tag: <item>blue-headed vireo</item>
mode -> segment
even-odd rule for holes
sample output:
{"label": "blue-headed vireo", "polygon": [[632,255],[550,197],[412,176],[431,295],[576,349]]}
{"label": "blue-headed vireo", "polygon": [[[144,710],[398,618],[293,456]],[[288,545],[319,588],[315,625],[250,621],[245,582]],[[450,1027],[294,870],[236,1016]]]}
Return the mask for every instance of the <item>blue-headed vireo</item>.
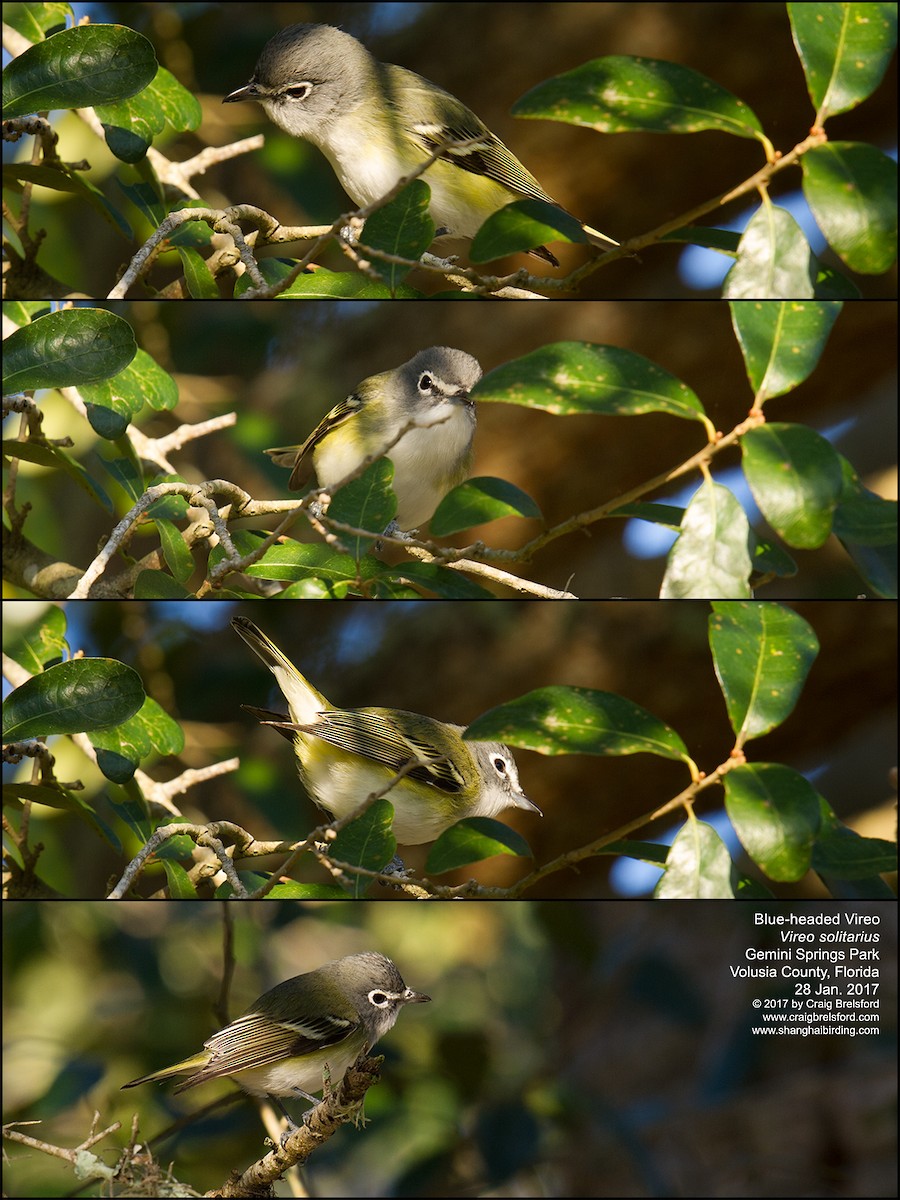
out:
{"label": "blue-headed vireo", "polygon": [[322,1090],[325,1069],[336,1086],[351,1065],[393,1027],[404,1004],[428,1002],[430,997],[407,987],[393,962],[379,953],[365,952],[347,956],[285,981],[263,994],[246,1012],[206,1041],[199,1053],[168,1067],[123,1084],[123,1089],[184,1074],[187,1078],[174,1089],[178,1093],[219,1077],[230,1076],[252,1095],[276,1097],[301,1096],[315,1103],[314,1093]]}
{"label": "blue-headed vireo", "polygon": [[299,490],[308,485],[314,473],[318,486],[331,489],[354,472],[367,458],[385,455],[394,467],[392,487],[397,499],[396,528],[411,531],[429,520],[444,495],[467,478],[471,465],[476,415],[470,392],[483,375],[479,363],[467,352],[436,346],[420,352],[399,367],[366,378],[326,415],[302,444],[275,448],[265,451],[278,465],[292,468],[289,490]]}
{"label": "blue-headed vireo", "polygon": [[385,795],[394,807],[393,833],[401,845],[415,845],[432,841],[461,818],[477,816],[493,817],[509,807],[541,812],[522,792],[514,759],[508,747],[499,743],[463,741],[463,728],[414,713],[386,708],[339,709],[330,704],[301,674],[273,642],[245,617],[234,617],[231,625],[271,670],[288,702],[290,722],[267,710],[242,706],[293,741],[300,777],[312,799],[332,817],[340,819],[354,812],[370,794],[382,792],[401,769],[416,764]]}
{"label": "blue-headed vireo", "polygon": [[[257,99],[275,124],[293,136],[310,141],[324,153],[347,194],[357,206],[369,205],[386,195],[399,179],[424,162],[444,143],[471,141],[464,149],[448,146],[422,176],[431,189],[430,213],[441,236],[470,239],[491,214],[513,201],[532,198],[562,208],[475,114],[449,93],[406,68],[378,62],[357,39],[335,27],[313,24],[295,24],[280,31],[265,45],[250,82],[225,96],[222,103]],[[605,249],[619,243],[586,225],[582,226],[590,242]],[[557,259],[542,245],[530,251],[558,267]]]}

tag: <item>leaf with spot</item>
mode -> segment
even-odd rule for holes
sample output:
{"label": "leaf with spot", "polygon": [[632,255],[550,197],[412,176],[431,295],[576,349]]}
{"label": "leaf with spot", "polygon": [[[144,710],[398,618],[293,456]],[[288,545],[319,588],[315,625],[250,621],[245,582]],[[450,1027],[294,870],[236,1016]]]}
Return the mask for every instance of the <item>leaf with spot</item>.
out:
{"label": "leaf with spot", "polygon": [[464,739],[475,741],[498,741],[532,750],[545,755],[584,754],[610,756],[646,753],[690,763],[686,745],[674,730],[640,706],[619,695],[577,687],[551,686],[536,690],[487,712],[475,720],[465,731]]}
{"label": "leaf with spot", "polygon": [[673,134],[715,130],[742,137],[762,139],[762,127],[749,106],[709,78],[696,71],[673,62],[630,56],[606,56],[586,63],[537,85],[512,106],[515,116],[557,120],[608,133],[639,131]]}
{"label": "leaf with spot", "polygon": [[896,46],[897,28],[897,5],[893,3],[804,3],[787,4],[794,43],[802,63],[811,100],[817,111],[816,124],[824,124],[828,117],[851,109],[867,98],[881,82]]}
{"label": "leaf with spot", "polygon": [[742,461],[745,476],[758,506],[769,524],[788,545],[801,549],[816,549],[831,535],[833,514],[844,490],[840,457],[827,440],[811,428],[795,423],[770,423],[748,430],[741,441]]}
{"label": "leaf with spot", "polygon": [[713,604],[709,622],[709,639],[717,677],[724,696],[730,722],[740,744],[769,732],[783,722],[793,710],[820,647],[813,629],[797,613],[779,604],[721,601]]}
{"label": "leaf with spot", "polygon": [[818,364],[832,328],[843,306],[839,302],[769,300],[756,303],[733,303],[729,305],[734,330],[743,356],[755,403],[760,406],[767,400],[793,390],[809,376]]}

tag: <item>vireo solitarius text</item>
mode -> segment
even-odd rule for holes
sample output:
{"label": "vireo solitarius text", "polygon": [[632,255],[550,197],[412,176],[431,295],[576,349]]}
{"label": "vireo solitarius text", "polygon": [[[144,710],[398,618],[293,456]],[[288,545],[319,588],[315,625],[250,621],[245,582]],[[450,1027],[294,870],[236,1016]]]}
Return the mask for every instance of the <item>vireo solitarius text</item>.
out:
{"label": "vireo solitarius text", "polygon": [[231,625],[271,670],[288,702],[290,720],[262,708],[242,707],[293,741],[300,777],[311,798],[332,817],[340,819],[354,812],[371,794],[383,792],[402,768],[416,764],[385,793],[394,808],[393,832],[400,845],[429,843],[462,818],[477,816],[493,817],[509,807],[541,812],[522,792],[513,755],[504,744],[462,740],[464,728],[414,713],[386,708],[339,709],[330,704],[301,674],[279,648],[247,618],[234,617]]}
{"label": "vireo solitarius text", "polygon": [[[422,177],[431,189],[430,211],[439,236],[470,240],[489,216],[512,201],[532,198],[562,208],[483,122],[454,96],[410,70],[377,61],[355,37],[328,25],[296,24],[280,31],[265,45],[250,82],[225,96],[222,103],[257,100],[277,127],[314,144],[327,158],[348,196],[361,208],[380,199],[402,178],[447,142],[471,142],[465,147],[446,146]],[[605,249],[618,243],[588,226],[581,225],[590,242]],[[530,252],[557,266],[557,259],[542,245]]]}
{"label": "vireo solitarius text", "polygon": [[315,1103],[312,1093],[322,1091],[325,1067],[336,1086],[361,1053],[369,1050],[395,1023],[404,1004],[428,1002],[430,997],[407,987],[393,961],[376,952],[365,952],[347,956],[285,981],[263,994],[246,1012],[207,1040],[200,1052],[178,1063],[123,1084],[124,1089],[177,1076],[188,1076],[174,1089],[178,1093],[219,1077],[230,1076],[252,1095],[278,1097],[301,1096]]}
{"label": "vireo solitarius text", "polygon": [[332,489],[370,458],[388,457],[394,468],[392,487],[397,499],[396,527],[408,531],[428,522],[444,495],[467,478],[471,465],[476,416],[470,392],[482,375],[481,367],[471,355],[448,347],[433,347],[418,354],[398,368],[368,377],[324,417],[304,443],[265,451],[279,465],[292,468],[289,489],[300,490],[309,484],[314,473],[318,486]]}

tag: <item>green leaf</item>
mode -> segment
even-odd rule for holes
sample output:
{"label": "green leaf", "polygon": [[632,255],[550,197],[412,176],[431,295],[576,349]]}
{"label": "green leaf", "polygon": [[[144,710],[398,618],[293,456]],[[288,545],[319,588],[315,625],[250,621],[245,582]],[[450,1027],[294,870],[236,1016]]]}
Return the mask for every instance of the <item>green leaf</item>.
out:
{"label": "green leaf", "polygon": [[130,225],[120,210],[92,183],[72,167],[62,162],[44,160],[40,165],[15,161],[3,165],[3,184],[5,188],[16,188],[17,182],[32,183],[51,190],[76,195],[92,206],[110,226],[130,241],[134,235]]}
{"label": "green leaf", "polygon": [[751,595],[750,582],[752,563],[749,548],[750,527],[744,510],[729,489],[710,480],[704,480],[684,512],[678,537],[670,550],[660,594],[660,599],[688,599],[745,598]]}
{"label": "green leaf", "polygon": [[441,537],[484,523],[508,516],[542,519],[540,509],[528,495],[507,481],[490,477],[477,477],[466,481],[449,492],[440,503],[430,522],[430,531],[434,536]]}
{"label": "green leaf", "polygon": [[822,545],[831,533],[833,513],[841,495],[843,483],[839,456],[825,439],[809,427],[793,423],[769,423],[750,430],[741,440],[743,469],[754,498],[769,524],[788,545],[802,549],[813,549]]}
{"label": "green leaf", "polygon": [[469,579],[462,573],[435,563],[407,562],[399,565],[381,568],[375,576],[379,590],[382,582],[411,584],[419,586],[412,594],[412,598],[418,598],[420,594],[418,588],[423,588],[443,599],[466,600],[484,600],[493,598],[492,593]]}
{"label": "green leaf", "polygon": [[161,546],[166,563],[174,578],[183,585],[187,583],[193,573],[195,566],[191,552],[187,546],[180,530],[171,522],[163,519],[157,518],[155,522],[160,538]]}
{"label": "green leaf", "polygon": [[492,819],[475,817],[461,820],[441,834],[431,848],[424,867],[426,875],[436,875],[474,863],[499,854],[527,857],[533,857],[531,850],[524,838],[506,825]]}
{"label": "green leaf", "polygon": [[824,875],[843,880],[865,879],[877,875],[897,871],[897,844],[883,839],[862,837],[840,821],[825,799],[820,797],[821,827],[812,852],[811,866],[814,870]]}
{"label": "green leaf", "polygon": [[[301,274],[289,287],[279,293],[276,299],[280,300],[317,298],[321,297],[335,299],[424,299],[422,292],[405,284],[399,284],[392,289],[388,284],[376,281],[357,272],[337,272],[321,269],[313,272]],[[262,275],[268,284],[281,282],[297,264],[289,261],[264,258],[259,264]],[[234,298],[239,298],[254,285],[246,273],[238,281],[235,287]]]}
{"label": "green leaf", "polygon": [[39,804],[61,811],[68,812],[84,821],[120,854],[122,849],[120,841],[110,827],[99,816],[88,802],[77,792],[70,791],[64,788],[45,785],[19,782],[3,785],[3,807],[15,807],[26,803]]}
{"label": "green leaf", "polygon": [[716,602],[709,620],[709,639],[717,675],[733,730],[742,742],[764,735],[782,723],[793,710],[820,647],[813,629],[794,611],[774,603]]}
{"label": "green leaf", "polygon": [[143,570],[137,576],[133,590],[133,598],[137,600],[184,600],[197,598],[191,592],[166,573],[156,570]]}
{"label": "green leaf", "polygon": [[862,485],[852,465],[839,454],[843,478],[843,485],[839,502],[834,512],[833,531],[839,539],[869,588],[876,594],[885,598],[896,599],[898,592],[897,569],[897,503],[875,495]]}
{"label": "green leaf", "polygon": [[648,753],[669,759],[690,762],[684,742],[673,729],[634,702],[615,694],[576,687],[550,686],[538,689],[489,711],[476,719],[465,731],[464,738],[471,741],[499,741],[548,755],[581,754],[612,756]]}
{"label": "green leaf", "polygon": [[114,103],[97,106],[97,115],[103,126],[106,140],[111,151],[122,161],[132,163],[140,161],[153,141],[168,125],[178,131],[193,130],[199,125],[202,114],[199,103],[165,68],[160,67],[148,86],[132,97]]}
{"label": "green leaf", "polygon": [[867,98],[881,82],[896,44],[897,6],[892,3],[832,3],[789,3],[788,7],[794,43],[802,63],[811,100],[817,111],[817,123],[823,124],[828,117],[851,109]]}
{"label": "green leaf", "polygon": [[660,411],[684,419],[703,420],[705,413],[700,400],[684,383],[643,356],[618,347],[575,342],[562,342],[544,346],[489,372],[472,390],[477,402],[500,402],[540,409],[559,415],[590,413],[609,415],[638,415]]}
{"label": "green leaf", "polygon": [[876,147],[862,143],[830,142],[812,150],[802,158],[804,194],[816,220],[828,243],[848,267],[862,274],[879,274],[888,270],[897,258],[897,163]]}
{"label": "green leaf", "polygon": [[[283,539],[271,548],[255,563],[245,569],[248,576],[285,582],[308,583],[320,583],[326,590],[323,594],[331,598],[340,598],[351,588],[374,577],[383,566],[377,560],[367,557],[357,561],[348,554],[338,553],[323,543],[303,543]],[[231,534],[236,548],[241,555],[251,554],[263,535],[237,530]],[[217,547],[210,556],[211,565],[218,565],[224,553]]]}
{"label": "green leaf", "polygon": [[139,709],[145,698],[140,676],[131,668],[117,660],[102,658],[85,658],[59,664],[28,680],[9,695],[3,706],[3,738],[8,741],[55,734],[68,734],[99,729],[125,721]]}
{"label": "green leaf", "polygon": [[608,514],[609,518],[639,519],[679,532],[685,509],[676,506],[650,502],[637,502],[624,505]]}
{"label": "green leaf", "polygon": [[[392,831],[394,807],[386,798],[380,798],[373,803],[369,809],[339,832],[331,845],[330,856],[334,859],[373,871],[381,871],[391,860],[396,852],[397,843]],[[355,898],[362,896],[370,885],[371,881],[363,875],[352,875],[349,886],[350,894]]]}
{"label": "green leaf", "polygon": [[760,406],[768,399],[790,391],[806,379],[817,366],[833,326],[842,308],[839,302],[793,301],[762,301],[758,303],[730,303],[733,327],[743,355],[748,377],[754,393],[754,403]]}
{"label": "green leaf", "polygon": [[654,896],[659,899],[733,899],[734,895],[731,879],[732,863],[726,846],[714,828],[705,822],[689,819],[673,841],[666,860],[666,868],[655,889]]}
{"label": "green leaf", "polygon": [[851,464],[839,454],[842,471],[843,483],[839,502],[834,514],[833,531],[842,541],[855,542],[869,546],[897,546],[897,501],[886,499],[870,491],[863,486]]}
{"label": "green leaf", "polygon": [[98,765],[105,776],[118,784],[125,784],[131,779],[142,760],[154,752],[164,755],[178,754],[184,749],[184,735],[180,726],[152,698],[147,697],[138,712],[128,720],[111,728],[92,732],[89,738],[98,752]]}
{"label": "green leaf", "polygon": [[69,652],[66,636],[67,623],[65,610],[52,604],[29,626],[22,628],[10,624],[11,636],[4,642],[4,653],[33,675],[40,673],[48,663],[59,659]]}
{"label": "green leaf", "polygon": [[125,368],[135,356],[137,348],[132,328],[127,321],[103,309],[69,309],[50,313],[15,331],[4,341],[3,380],[5,393],[71,386],[79,387],[114,375]]}
{"label": "green leaf", "polygon": [[757,118],[745,103],[702,74],[672,62],[629,56],[609,56],[591,61],[537,85],[512,106],[515,116],[551,119],[584,126],[606,133],[640,131],[666,133],[690,133],[715,129],[741,137],[760,138],[763,130]]}
{"label": "green leaf", "polygon": [[8,3],[3,5],[3,20],[29,41],[36,42],[42,40],[48,31],[59,26],[65,26],[67,20],[75,21],[72,6],[67,3],[44,2],[46,3]]}
{"label": "green leaf", "polygon": [[3,454],[11,459],[19,459],[52,469],[63,470],[94,500],[110,514],[113,510],[112,502],[97,480],[88,473],[85,468],[61,448],[40,442],[21,442],[11,440],[3,442]]}
{"label": "green leaf", "polygon": [[393,481],[393,465],[390,460],[382,458],[371,464],[360,477],[347,484],[334,493],[328,511],[329,518],[355,528],[374,531],[375,537],[366,537],[338,532],[339,540],[348,547],[354,560],[362,559],[379,534],[384,531],[396,514],[397,502],[391,486]]}
{"label": "green leaf", "polygon": [[[427,184],[419,178],[412,181],[390,202],[367,218],[361,239],[366,246],[409,260],[417,261],[434,240],[435,226],[429,212],[431,193]],[[409,273],[410,267],[396,263],[386,262],[372,256],[371,267],[387,282],[392,294]]]}
{"label": "green leaf", "polygon": [[770,879],[780,882],[796,882],[804,876],[810,867],[812,848],[820,826],[819,795],[804,777],[783,764],[774,763],[752,764],[748,763],[735,768],[724,776],[726,810],[747,853]]}
{"label": "green leaf", "polygon": [[2,86],[4,117],[8,119],[44,110],[89,107],[135,95],[153,79],[158,67],[153,45],[139,33],[123,26],[97,24],[66,29],[31,47],[4,67]]}
{"label": "green leaf", "polygon": [[179,863],[165,859],[161,859],[165,872],[170,900],[183,900],[198,899],[198,893],[186,869]]}
{"label": "green leaf", "polygon": [[171,410],[178,402],[178,389],[174,379],[144,350],[138,349],[130,364],[109,379],[94,384],[82,385],[81,394],[86,403],[90,425],[103,438],[113,441],[121,437],[128,425],[140,412],[145,402],[155,410]]}
{"label": "green leaf", "polygon": [[531,250],[547,242],[586,243],[587,238],[580,221],[557,206],[537,199],[527,199],[514,202],[496,211],[480,227],[470,245],[469,256],[474,263],[485,263],[518,252]]}
{"label": "green leaf", "polygon": [[733,300],[748,300],[813,299],[815,278],[814,259],[806,236],[789,212],[766,202],[761,205],[748,224],[740,241],[737,261],[728,273],[723,285],[722,297]]}
{"label": "green leaf", "polygon": [[196,248],[190,247],[180,247],[178,250],[188,289],[192,299],[203,300],[217,300],[221,297],[217,284],[210,271],[206,261]]}

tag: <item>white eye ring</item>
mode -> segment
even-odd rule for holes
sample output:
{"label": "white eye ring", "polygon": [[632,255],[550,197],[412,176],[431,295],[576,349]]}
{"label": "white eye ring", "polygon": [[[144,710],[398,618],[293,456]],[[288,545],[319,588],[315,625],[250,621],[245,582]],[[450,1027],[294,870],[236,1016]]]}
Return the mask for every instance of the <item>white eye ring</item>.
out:
{"label": "white eye ring", "polygon": [[304,81],[285,89],[284,96],[290,100],[299,101],[303,101],[311,94],[314,85],[310,82]]}
{"label": "white eye ring", "polygon": [[374,989],[368,993],[367,999],[373,1006],[381,1008],[387,1007],[390,1003],[391,998],[383,991],[379,989]]}

